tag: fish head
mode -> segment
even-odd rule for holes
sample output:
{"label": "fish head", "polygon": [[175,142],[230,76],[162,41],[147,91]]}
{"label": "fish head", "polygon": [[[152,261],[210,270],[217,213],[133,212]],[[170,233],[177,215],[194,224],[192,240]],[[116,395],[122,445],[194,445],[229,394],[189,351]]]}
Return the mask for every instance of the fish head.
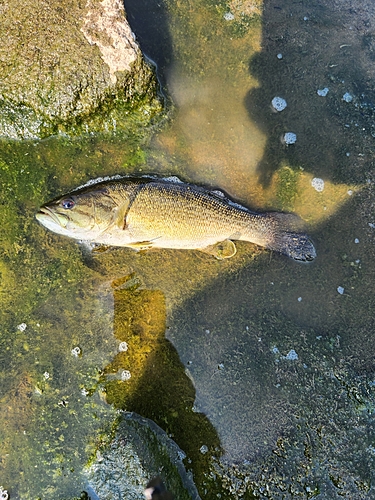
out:
{"label": "fish head", "polygon": [[98,187],[98,188],[70,194],[57,199],[43,205],[36,215],[36,219],[44,226],[48,229],[58,234],[70,237],[75,239],[93,241],[99,237],[112,223],[117,212],[119,204],[115,197],[111,196],[107,189]]}

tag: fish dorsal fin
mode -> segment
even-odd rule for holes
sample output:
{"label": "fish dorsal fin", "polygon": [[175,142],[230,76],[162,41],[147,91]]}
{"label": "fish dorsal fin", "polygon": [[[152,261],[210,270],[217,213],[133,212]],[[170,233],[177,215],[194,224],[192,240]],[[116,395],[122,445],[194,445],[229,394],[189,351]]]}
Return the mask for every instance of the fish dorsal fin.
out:
{"label": "fish dorsal fin", "polygon": [[232,257],[236,254],[237,250],[235,245],[233,241],[229,240],[225,240],[214,244],[200,250],[206,253],[211,255],[220,260],[227,259]]}

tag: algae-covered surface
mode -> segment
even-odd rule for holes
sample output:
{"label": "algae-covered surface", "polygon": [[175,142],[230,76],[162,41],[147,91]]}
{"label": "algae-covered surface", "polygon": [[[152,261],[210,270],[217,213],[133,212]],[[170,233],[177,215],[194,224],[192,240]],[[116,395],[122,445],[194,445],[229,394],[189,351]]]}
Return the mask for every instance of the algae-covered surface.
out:
{"label": "algae-covered surface", "polygon": [[8,0],[0,5],[2,23],[0,27],[0,69],[2,76],[0,88],[0,136],[15,139],[40,139],[56,134],[79,135],[83,133],[114,132],[118,129],[130,128],[135,118],[141,119],[149,125],[155,115],[161,111],[161,104],[157,95],[157,83],[153,69],[143,58],[126,21],[122,1],[112,0],[80,2],[74,0],[63,3],[56,1]]}
{"label": "algae-covered surface", "polygon": [[[128,18],[143,51],[158,64],[159,76],[175,107],[169,121],[156,131],[142,126],[113,135],[0,143],[0,322],[0,485],[12,499],[66,499],[80,496],[87,486],[81,471],[114,436],[119,409],[134,411],[161,426],[186,454],[185,467],[192,471],[201,498],[273,498],[364,499],[373,497],[375,444],[374,321],[374,145],[373,6],[363,0],[355,8],[348,2],[230,1],[195,0],[159,3],[125,1]],[[41,203],[101,175],[144,173],[171,174],[210,187],[220,187],[238,201],[256,209],[294,211],[303,218],[317,248],[318,258],[306,266],[245,243],[239,244],[236,256],[223,262],[196,251],[163,250],[139,252],[123,248],[94,253],[39,226],[33,217]],[[281,112],[272,107],[274,97],[285,99],[287,106]],[[288,145],[285,133],[295,133],[296,142]]]}

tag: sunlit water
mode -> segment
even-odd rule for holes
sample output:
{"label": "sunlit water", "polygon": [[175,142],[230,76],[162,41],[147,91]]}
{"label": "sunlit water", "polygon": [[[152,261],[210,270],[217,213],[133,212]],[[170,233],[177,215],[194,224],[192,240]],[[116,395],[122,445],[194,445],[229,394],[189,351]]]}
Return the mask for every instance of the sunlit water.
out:
{"label": "sunlit water", "polygon": [[[347,4],[276,2],[218,2],[191,0],[150,7],[151,2],[124,2],[145,54],[156,61],[160,77],[175,106],[169,122],[153,135],[149,148],[137,137],[89,138],[79,140],[53,139],[39,143],[0,143],[1,299],[0,372],[1,381],[0,448],[0,484],[15,498],[72,498],[86,486],[81,471],[116,421],[116,408],[131,409],[159,423],[186,452],[203,498],[235,498],[246,491],[275,498],[336,498],[339,491],[345,498],[370,498],[375,444],[373,363],[374,257],[373,161],[375,97],[372,72],[374,53],[370,6],[363,1],[355,12]],[[316,245],[318,257],[312,265],[302,265],[242,243],[236,256],[222,263],[202,253],[164,250],[142,253],[121,249],[91,255],[72,242],[45,231],[35,223],[34,214],[41,203],[96,176],[147,171],[172,174],[203,185],[222,188],[235,199],[253,208],[293,211],[301,215]],[[281,97],[288,105],[282,112],[272,108],[273,97]],[[284,134],[295,133],[296,144],[286,144]]]}

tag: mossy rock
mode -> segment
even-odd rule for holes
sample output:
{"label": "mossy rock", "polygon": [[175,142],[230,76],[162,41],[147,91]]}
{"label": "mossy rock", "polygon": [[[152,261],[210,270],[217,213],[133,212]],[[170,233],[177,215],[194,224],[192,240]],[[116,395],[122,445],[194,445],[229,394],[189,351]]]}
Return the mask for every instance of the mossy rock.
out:
{"label": "mossy rock", "polygon": [[114,498],[130,500],[140,500],[144,498],[142,492],[150,479],[161,474],[167,489],[172,492],[176,500],[201,500],[191,477],[186,471],[182,461],[184,454],[162,429],[149,419],[145,419],[134,413],[124,412],[121,417],[119,425],[114,438],[110,444],[98,453],[98,458],[90,465],[85,474],[88,480],[87,492],[89,496],[93,493],[104,500]]}
{"label": "mossy rock", "polygon": [[153,68],[145,62],[126,20],[122,3],[117,0],[93,0],[87,4],[74,0],[62,3],[57,1],[11,0],[2,9],[2,28],[0,32],[0,66],[2,77],[0,89],[0,136],[18,139],[42,138],[59,133],[76,135],[86,132],[114,131],[132,125],[135,113],[144,126],[148,124],[155,114],[162,110],[157,94],[157,82]]}

